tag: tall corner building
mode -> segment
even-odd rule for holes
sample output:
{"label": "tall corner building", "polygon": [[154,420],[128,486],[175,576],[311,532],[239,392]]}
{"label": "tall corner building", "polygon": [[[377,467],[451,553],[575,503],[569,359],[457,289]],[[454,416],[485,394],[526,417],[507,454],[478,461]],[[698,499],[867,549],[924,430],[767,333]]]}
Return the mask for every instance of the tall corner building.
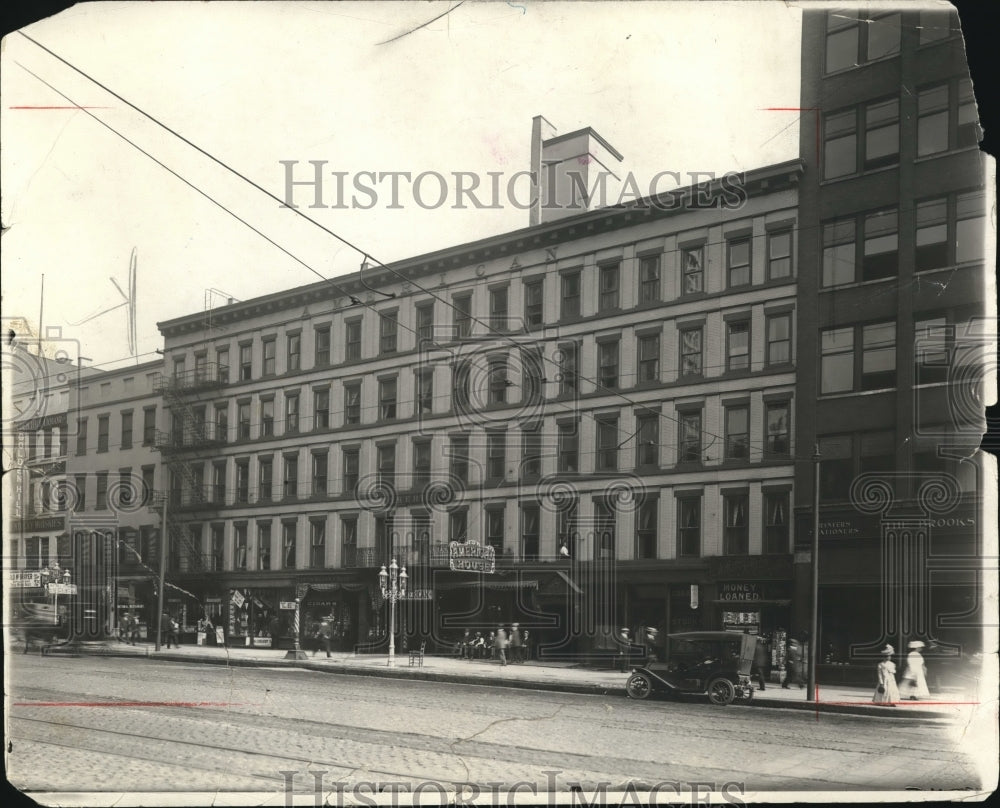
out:
{"label": "tall corner building", "polygon": [[810,624],[815,445],[819,451],[819,676],[822,681],[865,667],[887,642],[899,650],[916,640],[930,646],[931,655],[948,659],[983,649],[983,520],[983,464],[974,456],[984,425],[982,379],[996,317],[987,296],[986,272],[992,272],[995,239],[986,222],[993,188],[992,165],[979,151],[980,128],[958,17],[954,12],[903,7],[899,10],[805,10],[802,29],[801,154],[805,167],[799,190],[795,495],[796,526],[794,631],[807,632]]}

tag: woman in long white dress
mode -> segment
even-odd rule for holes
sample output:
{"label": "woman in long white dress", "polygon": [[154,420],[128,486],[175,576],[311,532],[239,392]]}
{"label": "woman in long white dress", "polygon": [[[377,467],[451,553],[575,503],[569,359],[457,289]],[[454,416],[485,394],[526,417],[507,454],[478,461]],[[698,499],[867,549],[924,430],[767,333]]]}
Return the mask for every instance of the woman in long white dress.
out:
{"label": "woman in long white dress", "polygon": [[920,651],[925,645],[920,641],[913,641],[908,644],[909,651],[906,660],[900,684],[900,694],[903,699],[915,700],[929,697],[929,691],[926,681],[926,666]]}
{"label": "woman in long white dress", "polygon": [[883,657],[877,668],[878,681],[872,701],[877,704],[893,705],[899,700],[900,696],[895,677],[896,671],[895,665],[892,661],[893,647],[888,645],[882,650]]}

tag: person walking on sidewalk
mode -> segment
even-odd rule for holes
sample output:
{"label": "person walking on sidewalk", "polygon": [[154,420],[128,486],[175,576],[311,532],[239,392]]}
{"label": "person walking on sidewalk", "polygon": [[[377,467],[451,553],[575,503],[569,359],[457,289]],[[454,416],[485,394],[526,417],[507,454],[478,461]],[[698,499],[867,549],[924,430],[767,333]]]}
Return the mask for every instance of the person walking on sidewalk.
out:
{"label": "person walking on sidewalk", "polygon": [[331,648],[332,628],[328,619],[324,618],[320,623],[318,629],[318,641],[317,646],[313,651],[314,658],[319,648],[320,643],[326,654],[326,658],[331,658]]}
{"label": "person walking on sidewalk", "polygon": [[797,684],[799,688],[804,688],[801,672],[803,654],[801,642],[794,638],[790,638],[787,642],[787,649],[785,666],[786,670],[786,678],[781,687],[787,689],[792,683]]}
{"label": "person walking on sidewalk", "polygon": [[179,647],[178,635],[177,634],[178,629],[177,624],[167,612],[162,612],[160,630],[165,639],[165,644],[168,651],[171,647],[171,642],[175,647]]}
{"label": "person walking on sidewalk", "polygon": [[872,699],[873,703],[894,706],[895,702],[899,701],[900,695],[895,676],[896,672],[895,664],[891,661],[895,650],[891,645],[887,645],[882,651],[882,659],[877,667],[877,683],[875,692]]}
{"label": "person walking on sidewalk", "polygon": [[766,640],[763,636],[758,636],[756,642],[753,663],[750,674],[751,682],[755,679],[759,682],[759,690],[764,691],[766,675],[770,658],[770,654]]}
{"label": "person walking on sidewalk", "polygon": [[494,647],[501,666],[507,666],[506,650],[508,645],[508,638],[505,629],[500,624],[495,636]]}
{"label": "person walking on sidewalk", "polygon": [[920,650],[924,648],[924,643],[918,640],[908,643],[909,652],[907,656],[899,689],[901,698],[911,700],[929,697],[930,693],[926,681],[926,666]]}
{"label": "person walking on sidewalk", "polygon": [[510,637],[510,663],[519,663],[523,661],[522,652],[523,648],[521,634],[518,623],[514,623],[511,628]]}

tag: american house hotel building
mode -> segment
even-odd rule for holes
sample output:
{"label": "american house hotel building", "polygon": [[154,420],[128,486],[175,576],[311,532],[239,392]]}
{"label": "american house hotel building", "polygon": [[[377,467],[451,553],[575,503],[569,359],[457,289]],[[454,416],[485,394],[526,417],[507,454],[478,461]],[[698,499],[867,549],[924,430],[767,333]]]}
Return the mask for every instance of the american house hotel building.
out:
{"label": "american house hotel building", "polygon": [[[171,575],[201,600],[215,604],[232,642],[252,644],[267,633],[278,645],[290,642],[289,602],[301,597],[303,635],[311,621],[330,616],[340,646],[382,647],[387,612],[376,585],[378,569],[393,558],[406,565],[414,599],[403,604],[399,633],[446,644],[463,632],[515,621],[532,631],[544,654],[607,652],[615,626],[650,625],[669,630],[736,627],[762,631],[787,624],[791,582],[794,374],[798,160],[746,173],[742,203],[726,208],[718,180],[701,189],[711,204],[695,205],[691,188],[667,211],[645,204],[546,217],[529,228],[161,323],[166,365],[162,447],[170,475]],[[450,541],[489,544],[495,551],[495,573],[450,570]],[[591,129],[559,136],[560,149],[576,137],[579,154],[607,146]]]}

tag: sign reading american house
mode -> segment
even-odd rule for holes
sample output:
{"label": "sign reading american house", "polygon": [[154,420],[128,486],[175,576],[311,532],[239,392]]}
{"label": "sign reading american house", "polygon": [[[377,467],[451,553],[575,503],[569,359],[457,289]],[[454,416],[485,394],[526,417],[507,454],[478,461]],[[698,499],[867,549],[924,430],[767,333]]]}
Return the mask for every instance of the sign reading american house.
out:
{"label": "sign reading american house", "polygon": [[491,574],[495,572],[495,550],[491,545],[483,546],[474,541],[460,542],[452,541],[449,545],[449,555],[450,569],[454,571],[467,571]]}

